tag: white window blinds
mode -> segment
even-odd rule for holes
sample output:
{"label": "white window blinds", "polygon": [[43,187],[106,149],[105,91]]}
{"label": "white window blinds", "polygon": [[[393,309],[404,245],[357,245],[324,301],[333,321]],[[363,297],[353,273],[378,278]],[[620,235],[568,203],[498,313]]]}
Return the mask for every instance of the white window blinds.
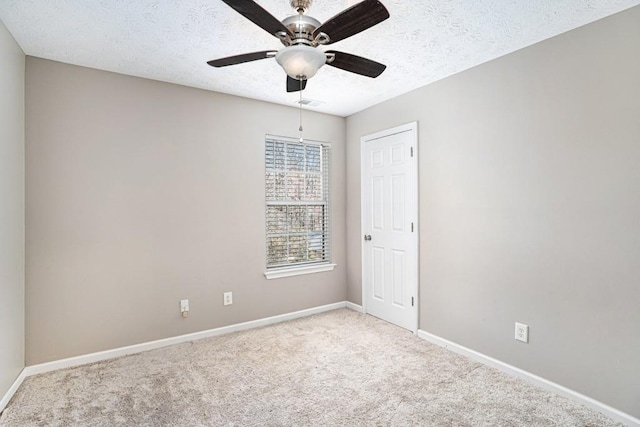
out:
{"label": "white window blinds", "polygon": [[284,138],[267,136],[265,144],[266,216],[267,268],[281,267],[330,262],[329,168],[330,148],[326,145],[308,142],[302,143]]}

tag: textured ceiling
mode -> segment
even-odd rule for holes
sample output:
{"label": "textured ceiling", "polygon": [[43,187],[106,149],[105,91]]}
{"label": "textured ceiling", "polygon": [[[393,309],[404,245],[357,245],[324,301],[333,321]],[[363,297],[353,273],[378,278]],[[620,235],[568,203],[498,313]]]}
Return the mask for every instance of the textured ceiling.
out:
{"label": "textured ceiling", "polygon": [[[221,92],[293,106],[299,95],[285,92],[285,73],[272,58],[224,68],[212,68],[205,62],[215,58],[261,50],[278,49],[282,46],[278,40],[250,22],[219,0],[0,0],[0,17],[26,54],[47,59]],[[313,110],[346,116],[408,91],[569,30],[639,4],[639,0],[383,0],[392,18],[349,39],[330,45],[334,49],[366,57],[388,65],[387,70],[378,79],[371,79],[331,67],[324,67],[310,80],[304,93],[305,98],[323,102]],[[308,14],[322,22],[358,1],[351,0],[315,0]],[[257,0],[259,4],[280,20],[293,13],[288,0]]]}

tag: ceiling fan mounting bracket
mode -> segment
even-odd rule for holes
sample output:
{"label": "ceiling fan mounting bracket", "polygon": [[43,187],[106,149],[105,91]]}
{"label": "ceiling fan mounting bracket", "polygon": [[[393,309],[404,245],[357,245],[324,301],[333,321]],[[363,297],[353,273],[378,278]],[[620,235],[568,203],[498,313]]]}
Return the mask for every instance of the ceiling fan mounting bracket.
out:
{"label": "ceiling fan mounting bracket", "polygon": [[310,7],[312,3],[312,0],[290,0],[290,4],[293,9],[296,10],[297,13],[302,14],[306,13],[307,11]]}
{"label": "ceiling fan mounting bracket", "polygon": [[322,45],[326,44],[330,42],[330,38],[326,33],[322,32],[320,32],[315,38],[312,43],[317,46],[318,45]]}
{"label": "ceiling fan mounting bracket", "polygon": [[285,46],[287,46],[291,44],[291,38],[289,34],[287,32],[283,31],[280,31],[274,34]]}

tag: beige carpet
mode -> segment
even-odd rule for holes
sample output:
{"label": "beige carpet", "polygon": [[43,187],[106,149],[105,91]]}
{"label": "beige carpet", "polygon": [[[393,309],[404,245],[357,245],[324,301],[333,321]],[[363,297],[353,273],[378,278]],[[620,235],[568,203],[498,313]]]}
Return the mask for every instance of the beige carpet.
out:
{"label": "beige carpet", "polygon": [[424,341],[401,329],[372,317],[342,309],[310,317],[254,330],[201,340],[84,366],[43,374],[26,379],[0,418],[0,426],[394,426],[610,426],[619,425],[601,414]]}

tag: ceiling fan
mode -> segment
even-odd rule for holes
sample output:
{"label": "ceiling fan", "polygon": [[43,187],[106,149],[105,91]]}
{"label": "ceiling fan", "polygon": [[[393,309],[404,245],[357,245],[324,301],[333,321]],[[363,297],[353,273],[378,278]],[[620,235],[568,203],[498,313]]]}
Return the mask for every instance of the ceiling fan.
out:
{"label": "ceiling fan", "polygon": [[280,21],[252,0],[221,0],[225,3],[258,26],[279,39],[285,47],[279,50],[270,50],[254,52],[211,60],[206,63],[214,67],[223,67],[268,58],[275,58],[287,74],[287,92],[302,91],[306,86],[307,80],[315,75],[319,68],[325,64],[354,73],[374,78],[380,75],[387,68],[383,64],[351,54],[330,50],[324,52],[317,47],[330,44],[343,40],[367,29],[389,18],[389,12],[379,0],[365,0],[350,7],[321,24],[318,20],[305,14],[313,0],[289,0],[297,14]]}

